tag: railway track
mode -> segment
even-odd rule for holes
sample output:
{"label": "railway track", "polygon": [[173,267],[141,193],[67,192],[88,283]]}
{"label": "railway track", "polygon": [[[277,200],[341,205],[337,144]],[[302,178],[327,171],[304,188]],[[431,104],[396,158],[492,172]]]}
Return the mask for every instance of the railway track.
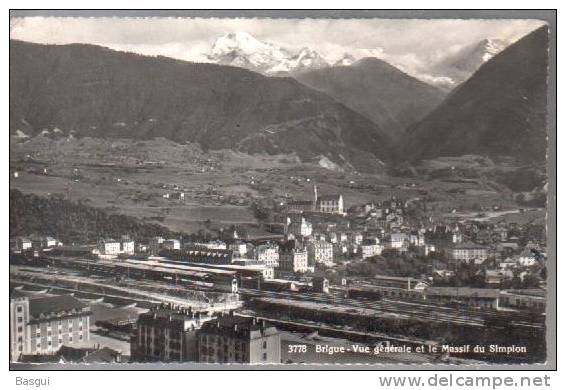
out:
{"label": "railway track", "polygon": [[[544,317],[533,318],[529,313],[524,313],[497,311],[482,311],[477,309],[448,307],[422,301],[396,300],[385,298],[377,300],[359,297],[355,298],[349,298],[342,296],[342,292],[331,294],[326,294],[314,292],[299,292],[244,289],[240,288],[240,292],[243,296],[263,298],[276,298],[294,301],[312,302],[330,305],[338,305],[354,309],[371,309],[377,313],[392,314],[405,318],[418,319],[438,323],[447,323],[477,326],[486,326],[486,319],[491,323],[495,322],[502,325],[510,324],[523,327],[540,328],[544,327]],[[69,269],[75,272],[79,270],[101,275],[115,275],[116,265],[109,262],[101,262],[90,260],[58,257],[46,260],[52,262],[52,267],[57,267],[61,269]],[[193,283],[185,287],[189,288],[201,289]],[[213,286],[206,286],[206,289],[213,289]]]}
{"label": "railway track", "polygon": [[487,313],[476,310],[458,309],[421,302],[412,302],[384,299],[380,300],[362,299],[358,298],[354,299],[318,293],[303,293],[264,291],[248,289],[240,289],[240,293],[245,296],[285,299],[292,301],[317,302],[317,303],[375,310],[376,312],[397,314],[406,318],[414,318],[436,322],[451,323],[478,326],[485,326],[486,317],[492,317],[502,322],[507,321],[517,326],[542,327],[542,323],[529,320],[524,314],[500,312],[494,313]]}

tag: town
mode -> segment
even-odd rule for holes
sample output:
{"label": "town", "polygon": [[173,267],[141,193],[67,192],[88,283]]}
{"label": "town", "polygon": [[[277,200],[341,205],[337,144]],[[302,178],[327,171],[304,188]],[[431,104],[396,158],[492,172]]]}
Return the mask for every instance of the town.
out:
{"label": "town", "polygon": [[[66,243],[55,237],[33,235],[10,238],[10,359],[19,362],[131,363],[144,362],[256,363],[265,364],[325,362],[317,352],[322,344],[334,352],[331,362],[388,362],[417,363],[478,361],[504,363],[536,362],[545,360],[546,260],[545,226],[494,219],[506,210],[485,208],[481,213],[432,213],[423,199],[402,199],[396,196],[361,204],[350,204],[342,194],[322,193],[311,180],[303,197],[279,199],[263,211],[270,234],[259,236],[250,234],[245,227],[234,224],[219,229],[217,236],[199,238],[148,236],[99,237],[96,242]],[[386,347],[392,351],[422,347],[428,354],[392,352],[360,357],[349,346],[364,345],[372,350]],[[483,351],[453,354],[430,346],[447,344],[488,346]],[[516,352],[500,353],[489,345],[516,346]],[[508,212],[520,214],[529,210],[519,209]]]}

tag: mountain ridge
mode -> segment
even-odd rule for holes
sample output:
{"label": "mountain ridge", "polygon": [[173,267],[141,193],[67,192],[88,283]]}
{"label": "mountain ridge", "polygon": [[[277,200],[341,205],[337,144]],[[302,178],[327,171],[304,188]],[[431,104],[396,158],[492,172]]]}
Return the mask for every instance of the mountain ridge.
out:
{"label": "mountain ridge", "polygon": [[445,96],[444,92],[411,76],[385,61],[375,58],[368,57],[359,60],[348,66],[339,66],[299,73],[293,76],[307,86],[325,93],[357,112],[370,119],[379,126],[388,130],[388,134],[394,139],[400,138],[406,128],[421,119],[440,103]]}
{"label": "mountain ridge", "polygon": [[[280,153],[296,153],[302,158],[310,159],[321,154],[336,162],[342,158],[348,161],[360,152],[384,161],[391,157],[391,141],[384,131],[364,117],[319,91],[315,91],[288,77],[269,78],[244,69],[213,64],[192,63],[163,57],[148,57],[130,53],[119,52],[93,45],[43,45],[10,41],[10,131],[14,133],[19,130],[28,135],[38,134],[45,129],[59,128],[77,135],[112,137],[147,138],[161,136],[180,142],[198,142],[206,149],[234,148],[241,151],[255,153],[259,152],[255,142],[239,144],[242,139],[258,137],[266,140]],[[266,131],[276,125],[282,130],[287,130],[295,137]],[[305,139],[304,143],[295,142],[298,134]],[[314,116],[319,118],[316,122],[309,119]]]}

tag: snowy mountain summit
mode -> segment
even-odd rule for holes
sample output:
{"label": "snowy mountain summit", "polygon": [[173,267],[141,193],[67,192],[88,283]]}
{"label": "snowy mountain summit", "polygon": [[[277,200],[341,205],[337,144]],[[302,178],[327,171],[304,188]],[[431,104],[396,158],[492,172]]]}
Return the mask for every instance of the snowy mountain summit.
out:
{"label": "snowy mountain summit", "polygon": [[217,39],[214,43],[207,57],[211,62],[223,65],[227,65],[241,67],[268,75],[273,75],[297,72],[310,69],[317,69],[329,66],[328,62],[317,52],[307,47],[303,48],[297,52],[291,51],[274,44],[260,41],[248,33],[242,32],[236,32],[227,34]]}
{"label": "snowy mountain summit", "polygon": [[354,56],[348,53],[345,53],[342,58],[335,62],[334,66],[349,66],[358,60],[354,57]]}

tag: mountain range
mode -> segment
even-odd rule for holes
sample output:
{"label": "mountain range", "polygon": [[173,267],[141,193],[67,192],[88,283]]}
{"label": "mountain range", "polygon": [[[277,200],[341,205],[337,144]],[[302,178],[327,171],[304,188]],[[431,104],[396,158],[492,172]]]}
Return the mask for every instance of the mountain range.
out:
{"label": "mountain range", "polygon": [[409,75],[433,86],[448,91],[469,78],[480,66],[509,45],[509,41],[497,38],[488,38],[460,48],[454,51],[446,50],[448,54],[440,55],[438,59],[433,58],[426,60],[429,64],[426,68],[417,70],[406,68],[394,58],[379,50],[355,51],[351,53],[345,52],[340,59],[332,63],[321,54],[312,48],[304,47],[297,51],[292,50],[275,43],[262,41],[245,32],[233,32],[219,37],[215,40],[206,56],[207,60],[212,63],[240,67],[270,76],[294,76],[303,72],[341,66],[350,66],[365,58],[373,58],[383,60],[402,70]]}
{"label": "mountain range", "polygon": [[510,156],[526,161],[544,161],[546,156],[547,107],[548,28],[544,26],[532,32],[496,55],[479,67],[476,73],[450,93],[444,101],[421,121],[408,129],[401,148],[401,155],[413,159],[432,158],[440,156],[455,156],[467,154],[479,154],[493,157]]}
{"label": "mountain range", "polygon": [[317,69],[329,66],[328,62],[317,52],[307,47],[303,48],[297,52],[293,52],[274,44],[260,41],[250,34],[243,32],[230,33],[216,39],[210,51],[207,55],[208,60],[213,63],[241,67],[270,76],[279,75],[287,75],[294,72],[300,72],[309,69]]}
{"label": "mountain range", "polygon": [[[386,62],[375,58],[356,59],[347,55],[331,66],[308,47],[295,53],[256,40],[248,35],[228,35],[216,41],[210,54],[221,64],[194,63],[163,57],[150,57],[116,51],[93,45],[44,45],[10,41],[10,133],[21,142],[32,136],[56,129],[66,134],[96,137],[141,138],[165,137],[178,142],[199,142],[204,149],[228,148],[250,153],[294,153],[306,160],[324,157],[341,166],[351,166],[359,170],[374,170],[391,160],[415,160],[467,154],[514,157],[525,160],[544,161],[546,149],[546,83],[548,60],[548,31],[544,26],[502,50],[505,43],[486,41],[444,59],[445,67],[469,72],[478,67],[477,71],[448,94],[405,73]],[[245,64],[258,70],[251,71],[235,64]],[[281,77],[266,77],[268,71]]]}
{"label": "mountain range", "polygon": [[362,170],[392,157],[392,142],[384,130],[370,120],[323,93],[312,89],[289,77],[269,77],[237,67],[185,62],[164,57],[147,57],[135,54],[119,52],[96,46],[79,44],[67,45],[44,45],[10,41],[10,133],[31,136],[56,127],[67,133],[71,132],[77,136],[135,138],[165,137],[180,142],[199,142],[204,149],[230,148],[251,153],[295,153],[304,160],[323,156],[340,165],[350,165]]}

